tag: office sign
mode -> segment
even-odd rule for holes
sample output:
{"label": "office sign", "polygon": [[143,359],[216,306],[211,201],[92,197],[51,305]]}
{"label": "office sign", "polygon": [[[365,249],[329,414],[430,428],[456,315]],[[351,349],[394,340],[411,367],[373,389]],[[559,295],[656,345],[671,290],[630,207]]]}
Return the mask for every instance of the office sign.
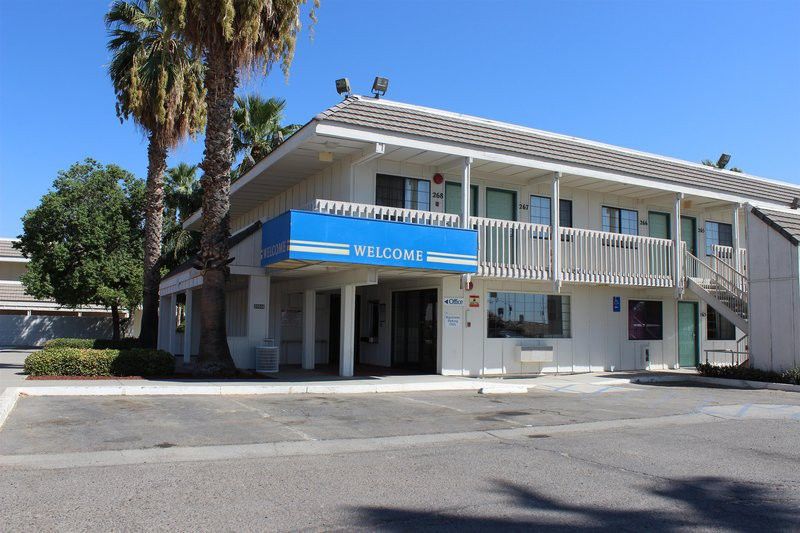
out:
{"label": "office sign", "polygon": [[443,303],[447,306],[463,306],[465,301],[466,300],[462,297],[445,297]]}
{"label": "office sign", "polygon": [[470,273],[477,272],[477,231],[471,230],[421,225],[390,221],[357,218],[294,210],[285,213],[265,223],[262,227],[261,266],[271,266],[287,261],[326,262],[343,263]]}

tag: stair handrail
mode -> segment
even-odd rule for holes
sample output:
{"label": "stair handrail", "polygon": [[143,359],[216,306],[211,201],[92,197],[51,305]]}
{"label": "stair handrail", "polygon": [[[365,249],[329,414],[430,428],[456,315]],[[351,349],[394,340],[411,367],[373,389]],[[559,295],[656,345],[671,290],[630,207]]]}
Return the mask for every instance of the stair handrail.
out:
{"label": "stair handrail", "polygon": [[713,257],[715,263],[720,263],[733,274],[731,281],[731,283],[737,284],[746,294],[749,288],[749,281],[747,275],[736,268],[725,260],[715,254]]}
{"label": "stair handrail", "polygon": [[[746,283],[744,283],[740,286],[726,278],[706,263],[686,250],[685,255],[686,260],[685,269],[685,276],[690,278],[695,276],[691,276],[689,272],[695,273],[700,269],[690,268],[689,261],[693,262],[703,267],[711,276],[709,279],[724,289],[732,294],[741,301],[745,308],[747,304],[747,298]],[[739,310],[734,309],[735,312],[739,313]],[[745,277],[744,281],[747,282]]]}

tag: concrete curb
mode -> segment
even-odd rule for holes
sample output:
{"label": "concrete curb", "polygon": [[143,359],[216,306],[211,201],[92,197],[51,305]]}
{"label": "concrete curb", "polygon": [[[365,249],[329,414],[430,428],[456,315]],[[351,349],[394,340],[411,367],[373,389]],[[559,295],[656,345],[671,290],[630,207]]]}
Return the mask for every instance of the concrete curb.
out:
{"label": "concrete curb", "polygon": [[789,392],[800,392],[800,385],[795,385],[782,383],[762,382],[758,381],[711,377],[695,375],[667,375],[663,376],[644,376],[622,380],[628,382],[641,384],[661,382],[678,382],[685,381],[722,386],[732,388],[741,388],[765,390],[775,390]]}
{"label": "concrete curb", "polygon": [[69,386],[8,387],[0,397],[0,426],[1,428],[20,396],[136,396],[221,395],[226,396],[245,395],[298,394],[355,394],[444,391],[476,391],[483,394],[523,394],[528,392],[529,386],[517,384],[489,384],[476,380],[463,380],[465,381],[404,383],[346,384],[263,385],[149,385]]}

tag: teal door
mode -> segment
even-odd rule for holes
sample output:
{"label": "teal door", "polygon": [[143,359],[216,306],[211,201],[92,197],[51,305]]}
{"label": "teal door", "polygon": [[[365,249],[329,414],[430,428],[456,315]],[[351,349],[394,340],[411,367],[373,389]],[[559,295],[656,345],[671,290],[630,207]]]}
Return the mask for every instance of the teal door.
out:
{"label": "teal door", "polygon": [[671,239],[670,222],[670,216],[668,213],[654,212],[650,211],[648,215],[649,236],[654,238],[667,239]]}
{"label": "teal door", "polygon": [[697,242],[696,219],[692,217],[687,217],[681,216],[681,238],[684,243],[686,243],[686,247],[688,252],[696,256],[697,254]]}
{"label": "teal door", "polygon": [[[491,237],[487,243],[486,257],[490,262],[505,265],[513,265],[516,261],[516,239],[512,230],[496,228],[491,232]],[[505,190],[487,188],[485,210],[487,218],[512,221],[516,220],[516,192]]]}
{"label": "teal door", "polygon": [[699,348],[698,343],[698,304],[695,302],[678,302],[678,339],[679,363],[681,367],[693,367],[697,365]]}

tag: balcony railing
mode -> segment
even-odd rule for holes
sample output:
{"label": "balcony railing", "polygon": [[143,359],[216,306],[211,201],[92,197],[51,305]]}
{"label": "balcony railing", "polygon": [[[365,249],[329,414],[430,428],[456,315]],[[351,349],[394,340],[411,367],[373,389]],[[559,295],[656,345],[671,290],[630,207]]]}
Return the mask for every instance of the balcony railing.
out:
{"label": "balcony railing", "polygon": [[[660,287],[669,287],[675,285],[672,274],[674,243],[670,240],[620,234],[573,228],[560,228],[560,263],[561,279],[568,282],[577,282]],[[551,226],[476,217],[471,217],[471,226],[478,231],[479,253],[478,275],[492,277],[539,280],[552,279]]]}
{"label": "balcony railing", "polygon": [[732,247],[720,245],[713,245],[712,248],[713,256],[718,259],[720,259],[731,265],[735,265],[735,253],[738,255],[739,265],[739,269],[742,273],[747,274],[747,250],[744,248],[739,248],[738,251],[734,252],[734,248]]}
{"label": "balcony railing", "polygon": [[317,212],[350,217],[393,221],[424,225],[447,227],[460,227],[460,219],[459,215],[435,212],[365,204],[328,200],[317,199],[309,206],[309,210]]}

